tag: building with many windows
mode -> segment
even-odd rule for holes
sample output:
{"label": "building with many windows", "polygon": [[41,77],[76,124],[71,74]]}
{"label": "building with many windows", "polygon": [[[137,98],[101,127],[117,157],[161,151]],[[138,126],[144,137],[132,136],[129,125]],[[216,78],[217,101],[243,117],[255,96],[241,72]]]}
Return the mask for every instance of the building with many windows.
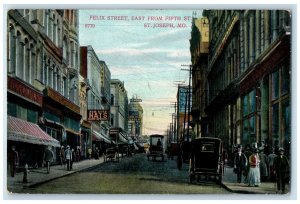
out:
{"label": "building with many windows", "polygon": [[138,99],[133,97],[133,98],[130,99],[130,102],[128,106],[128,135],[132,137],[133,140],[137,140],[143,135],[142,131],[143,127],[143,109],[140,103],[141,99]]}
{"label": "building with many windows", "polygon": [[[87,93],[87,111],[94,110],[108,110],[109,113],[110,105],[110,72],[105,63],[99,59],[92,46],[88,44],[88,46],[80,46],[81,73],[87,82],[89,89]],[[105,143],[111,144],[109,136],[109,128],[110,130],[109,118],[105,121],[99,120],[93,120],[89,122],[91,122],[92,148],[94,151],[97,147],[101,152],[105,147]]]}
{"label": "building with many windows", "polygon": [[[44,10],[34,9],[13,9],[8,11],[7,16],[7,68],[8,90],[8,114],[9,123],[12,124],[16,120],[33,127],[38,128],[37,124],[47,133],[49,142],[43,141],[43,133],[38,134],[38,130],[34,132],[25,132],[12,126],[8,127],[8,146],[16,145],[21,154],[21,163],[27,163],[31,165],[41,165],[41,158],[37,158],[36,154],[43,152],[44,145],[50,145],[56,147],[63,145],[71,145],[73,149],[80,144],[80,121],[81,117],[80,113],[78,93],[78,53],[79,49],[78,40],[78,10],[52,10],[48,9]],[[53,148],[54,152],[58,153],[58,149]],[[57,153],[54,158],[58,158]]]}
{"label": "building with many windows", "polygon": [[111,103],[110,122],[111,127],[110,130],[110,136],[111,138],[117,145],[124,144],[128,143],[128,99],[127,92],[124,85],[124,82],[122,82],[118,79],[112,79],[110,84],[111,90],[111,100],[110,105]]}
{"label": "building with many windows", "polygon": [[208,136],[208,121],[207,115],[205,112],[205,107],[207,106],[208,96],[207,63],[208,57],[209,35],[209,26],[207,18],[194,18],[193,20],[192,27],[190,45],[191,58],[192,66],[192,103],[191,114],[193,119],[192,123],[194,127],[193,129],[196,137],[203,137]]}
{"label": "building with many windows", "polygon": [[213,135],[222,139],[225,143],[225,147],[229,149],[236,144],[240,144],[245,145],[255,143],[263,143],[268,147],[284,147],[290,154],[291,130],[291,109],[290,96],[291,88],[290,84],[291,62],[291,42],[290,38],[291,32],[291,15],[289,11],[281,10],[207,10],[202,13],[209,19],[210,30],[209,31],[210,40],[209,44],[208,63],[209,102],[205,109],[209,119],[209,132]]}

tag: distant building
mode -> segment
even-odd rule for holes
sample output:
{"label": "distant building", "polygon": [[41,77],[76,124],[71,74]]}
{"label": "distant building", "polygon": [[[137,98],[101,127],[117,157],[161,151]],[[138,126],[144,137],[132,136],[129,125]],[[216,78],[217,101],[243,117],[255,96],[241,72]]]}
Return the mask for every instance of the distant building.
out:
{"label": "distant building", "polygon": [[[187,137],[188,127],[188,118],[189,114],[187,113],[192,109],[189,109],[188,104],[189,106],[188,99],[189,86],[185,86],[181,85],[179,87],[178,85],[177,100],[177,123],[176,121],[177,127],[177,133],[175,141],[187,141],[187,140],[191,141],[191,131],[189,131],[190,135],[188,136]],[[192,98],[190,94],[190,106],[192,106],[192,102],[191,100]],[[190,116],[190,121],[193,121],[191,120],[192,118],[190,114]]]}
{"label": "distant building", "polygon": [[110,86],[111,90],[111,99],[110,124],[111,125],[110,132],[110,136],[113,141],[117,144],[120,145],[128,143],[128,99],[127,92],[125,88],[124,83],[122,82],[118,79],[112,79],[111,82]]}
{"label": "distant building", "polygon": [[[88,46],[80,46],[81,60],[81,72],[83,76],[86,76],[86,80],[89,87],[89,90],[87,94],[87,114],[89,114],[91,110],[106,110],[110,111],[110,105],[109,101],[110,97],[110,86],[108,86],[110,83],[110,72],[105,63],[99,59],[92,46],[88,44]],[[99,120],[90,120],[91,126],[92,144],[92,148],[94,151],[97,147],[100,151],[104,151],[105,147],[105,143],[110,144],[111,142],[109,135],[110,124],[109,123],[109,115],[108,119],[103,121]],[[87,118],[89,121],[89,117]]]}
{"label": "distant building", "polygon": [[191,113],[193,120],[192,122],[194,127],[193,130],[196,137],[204,137],[208,136],[208,120],[207,115],[205,112],[205,107],[207,106],[208,98],[208,83],[207,76],[208,70],[207,65],[208,67],[209,30],[208,18],[201,18],[195,19],[194,17],[192,24],[191,38],[190,43],[190,47],[192,67],[192,108]]}
{"label": "distant building", "polygon": [[128,135],[135,139],[137,139],[142,136],[143,122],[143,109],[139,101],[139,99],[133,97],[133,98],[130,99],[129,107],[128,110],[129,110],[128,121],[129,126],[128,129]]}

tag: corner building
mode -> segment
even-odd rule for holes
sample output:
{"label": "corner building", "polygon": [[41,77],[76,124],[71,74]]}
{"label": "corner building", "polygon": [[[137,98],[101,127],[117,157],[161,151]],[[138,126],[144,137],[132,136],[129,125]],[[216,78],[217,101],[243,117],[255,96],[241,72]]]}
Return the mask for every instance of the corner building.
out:
{"label": "corner building", "polygon": [[[7,71],[8,89],[7,93],[8,103],[8,149],[11,145],[15,145],[20,154],[20,161],[21,165],[41,165],[42,159],[38,155],[42,155],[46,144],[54,147],[55,157],[58,161],[58,147],[61,145],[71,145],[73,149],[80,144],[80,109],[78,105],[78,14],[78,10],[22,9],[14,9],[7,12]],[[16,121],[23,124],[25,128],[20,130],[18,127],[10,126]],[[47,136],[47,141],[42,140],[45,132]],[[41,133],[39,129],[43,129]]]}
{"label": "corner building", "polygon": [[254,143],[263,143],[269,147],[283,147],[287,150],[287,154],[290,155],[291,129],[291,109],[290,96],[291,90],[290,85],[291,63],[291,42],[290,38],[291,32],[291,15],[288,11],[280,10],[205,10],[202,14],[209,19],[209,34],[210,38],[208,60],[208,73],[207,77],[209,85],[209,100],[205,110],[209,118],[209,131],[211,135],[222,139],[225,143],[225,148],[230,151],[234,144],[242,144],[243,146]]}

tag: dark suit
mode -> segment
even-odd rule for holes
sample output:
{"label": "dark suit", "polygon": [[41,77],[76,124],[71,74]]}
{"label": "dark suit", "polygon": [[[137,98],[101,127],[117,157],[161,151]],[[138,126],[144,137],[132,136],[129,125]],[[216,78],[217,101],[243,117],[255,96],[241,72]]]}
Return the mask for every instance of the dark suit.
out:
{"label": "dark suit", "polygon": [[244,153],[243,154],[242,152],[240,156],[237,152],[234,157],[234,163],[236,170],[237,178],[237,182],[240,183],[241,183],[242,174],[244,170],[246,170],[247,163],[247,159]]}
{"label": "dark suit", "polygon": [[274,158],[274,162],[273,164],[276,175],[277,189],[278,191],[282,190],[282,193],[285,193],[285,181],[286,173],[288,172],[289,168],[289,162],[286,156],[282,155],[279,155]]}

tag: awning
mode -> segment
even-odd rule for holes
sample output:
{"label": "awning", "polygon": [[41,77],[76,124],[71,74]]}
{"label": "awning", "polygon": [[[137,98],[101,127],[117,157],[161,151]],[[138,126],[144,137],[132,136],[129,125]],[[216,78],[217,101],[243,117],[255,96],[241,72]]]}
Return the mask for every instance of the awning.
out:
{"label": "awning", "polygon": [[95,141],[104,141],[108,143],[110,143],[113,141],[111,140],[106,137],[95,131],[93,131],[92,136],[92,140]]}
{"label": "awning", "polygon": [[60,147],[60,142],[50,136],[45,132],[36,124],[17,118],[10,116],[7,117],[8,136],[8,140],[14,141],[23,142],[34,144],[43,145],[49,146]]}
{"label": "awning", "polygon": [[79,136],[82,135],[82,134],[71,129],[67,128],[65,128],[66,132],[68,132],[75,135]]}
{"label": "awning", "polygon": [[127,138],[121,131],[119,134],[119,141],[127,144],[128,142]]}

